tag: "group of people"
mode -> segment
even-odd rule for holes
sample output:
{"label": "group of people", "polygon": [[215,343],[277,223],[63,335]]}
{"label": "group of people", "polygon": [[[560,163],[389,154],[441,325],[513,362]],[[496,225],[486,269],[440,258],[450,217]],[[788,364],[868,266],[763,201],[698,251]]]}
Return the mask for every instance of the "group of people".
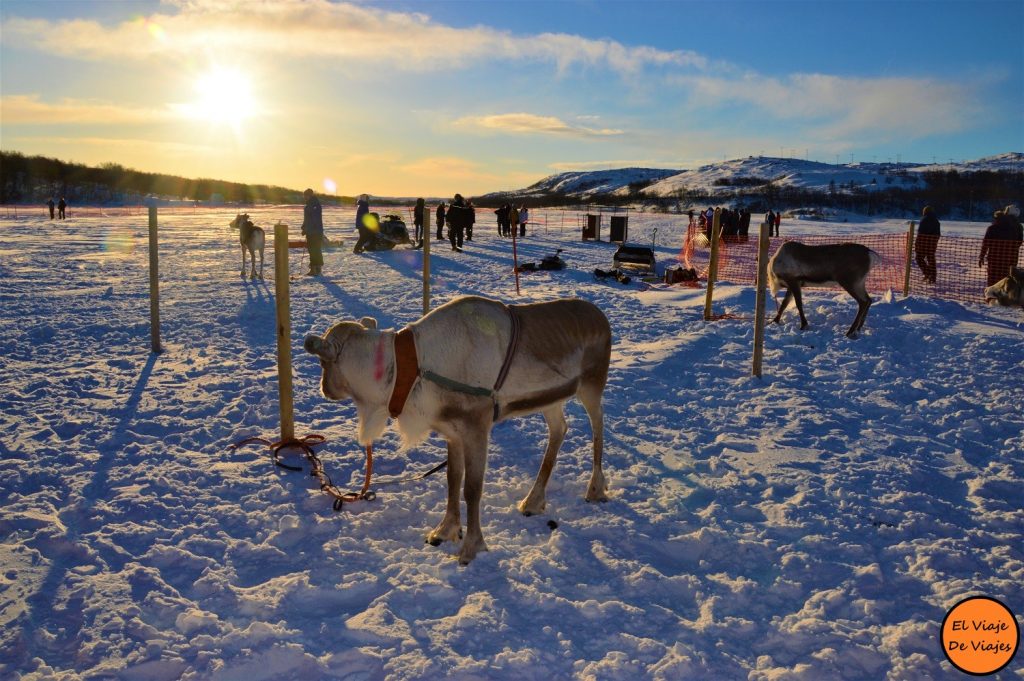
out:
{"label": "group of people", "polygon": [[[994,218],[984,234],[978,262],[979,267],[987,266],[987,286],[991,286],[1007,275],[1011,267],[1017,264],[1024,237],[1019,206],[1012,204],[994,214]],[[452,250],[461,253],[465,242],[472,240],[476,214],[472,201],[457,193],[450,204],[440,203],[436,210],[436,239],[443,239],[446,225]],[[941,225],[933,208],[927,205],[922,211],[922,217],[914,245],[916,262],[926,282],[935,284],[938,272],[936,254],[941,234]],[[322,275],[324,234],[321,204],[312,189],[306,189],[302,233],[306,238],[310,261],[309,276]],[[725,240],[745,241],[749,239],[751,212],[745,208],[735,209],[720,209],[721,234]],[[506,203],[494,211],[497,218],[499,237],[510,237],[517,224],[520,237],[525,237],[529,213],[525,205],[516,206]],[[360,254],[374,237],[374,226],[368,223],[369,199],[365,193],[357,197],[355,224],[359,237],[353,250]],[[710,239],[715,209],[710,208],[697,214],[689,210],[690,221]],[[414,210],[415,242],[421,245],[424,238],[425,199],[418,198]],[[769,209],[765,217],[770,235],[779,236],[781,213]],[[62,197],[58,205],[60,219],[64,219],[66,203]],[[52,198],[48,203],[52,220],[54,216],[54,203]]]}
{"label": "group of people", "polygon": [[50,218],[51,220],[55,218],[55,206],[58,211],[58,219],[66,219],[65,211],[67,204],[65,198],[62,196],[56,204],[52,198],[48,199],[47,204],[49,211]]}
{"label": "group of people", "polygon": [[[729,208],[719,208],[720,216],[721,235],[725,241],[732,241],[745,242],[749,240],[749,233],[752,214],[748,208],[733,209]],[[715,209],[710,207],[695,215],[691,209],[688,213],[691,225],[696,223],[697,228],[705,233],[706,238],[710,241],[712,232]],[[769,209],[763,221],[769,225],[769,236],[778,236],[781,222],[781,214]]]}
{"label": "group of people", "polygon": [[[979,255],[978,267],[987,267],[986,286],[992,286],[1008,275],[1012,267],[1017,265],[1021,248],[1024,243],[1024,230],[1020,218],[1020,208],[1014,203],[994,213],[993,220],[984,233]],[[941,226],[933,208],[927,205],[922,211],[922,217],[914,244],[915,260],[926,282],[935,285],[938,271],[936,253],[941,234]]]}
{"label": "group of people", "polygon": [[497,221],[498,233],[499,237],[513,237],[513,230],[517,225],[519,232],[519,237],[525,237],[527,224],[529,220],[529,211],[525,204],[521,204],[517,207],[509,203],[505,203],[494,211]]}

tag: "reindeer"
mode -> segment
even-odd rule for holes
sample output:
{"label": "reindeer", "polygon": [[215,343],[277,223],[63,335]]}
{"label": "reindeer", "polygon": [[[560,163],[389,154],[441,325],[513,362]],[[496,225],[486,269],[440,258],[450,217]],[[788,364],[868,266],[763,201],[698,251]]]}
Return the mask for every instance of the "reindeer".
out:
{"label": "reindeer", "polygon": [[251,263],[251,279],[257,279],[255,264],[255,250],[260,252],[260,261],[259,278],[263,280],[263,273],[265,238],[265,233],[263,229],[255,226],[249,219],[248,214],[238,214],[235,219],[230,222],[230,227],[240,231],[239,239],[242,253],[242,262],[241,275],[244,279],[246,275],[245,265],[246,261],[245,253],[249,252]]}
{"label": "reindeer", "polygon": [[986,304],[998,304],[1004,306],[1024,306],[1024,268],[1019,268],[1015,266],[1011,266],[1009,275],[983,291]]}
{"label": "reindeer", "polygon": [[607,378],[611,346],[610,326],[604,314],[593,304],[573,298],[511,307],[482,297],[464,296],[445,304],[400,331],[379,331],[373,318],[335,323],[324,336],[307,335],[303,347],[318,358],[322,367],[321,392],[329,400],[353,399],[358,414],[358,442],[366,447],[384,431],[389,414],[396,422],[406,448],[421,442],[432,429],[447,439],[447,507],[443,519],[425,538],[432,546],[462,538],[458,488],[464,483],[468,527],[457,558],[466,565],[481,551],[487,550],[480,523],[480,506],[490,433],[494,423],[516,416],[542,412],[549,430],[548,443],[537,478],[517,509],[526,516],[542,513],[546,505],[545,489],[567,429],[563,405],[575,395],[589,416],[593,439],[593,468],[586,496],[587,501],[606,501],[606,483],[602,468],[603,434],[602,397]]}
{"label": "reindeer", "polygon": [[846,336],[854,338],[863,325],[872,301],[866,289],[865,282],[871,267],[882,259],[879,254],[863,245],[852,243],[812,246],[790,240],[782,245],[768,262],[769,282],[774,297],[780,288],[786,288],[786,294],[775,318],[775,323],[781,323],[781,317],[791,299],[795,300],[801,323],[801,329],[807,328],[808,323],[803,310],[801,288],[805,284],[837,284],[850,294],[858,303],[858,312]]}

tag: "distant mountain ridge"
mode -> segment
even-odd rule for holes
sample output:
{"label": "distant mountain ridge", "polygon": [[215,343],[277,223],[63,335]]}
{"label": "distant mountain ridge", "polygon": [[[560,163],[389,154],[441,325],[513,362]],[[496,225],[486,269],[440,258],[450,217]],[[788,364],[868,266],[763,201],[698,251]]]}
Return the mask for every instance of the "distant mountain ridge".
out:
{"label": "distant mountain ridge", "polygon": [[895,185],[905,188],[923,187],[929,173],[1024,173],[1024,152],[1008,152],[1003,154],[957,163],[865,163],[834,164],[791,158],[753,156],[710,164],[688,170],[634,168],[565,172],[546,177],[534,184],[520,190],[487,194],[479,198],[493,200],[505,195],[518,198],[539,199],[555,195],[585,200],[602,197],[623,199],[630,196],[668,199],[680,197],[683,192],[698,192],[709,197],[734,194],[738,189],[759,187],[771,183],[777,189],[800,189],[812,192],[827,192],[882,189]]}

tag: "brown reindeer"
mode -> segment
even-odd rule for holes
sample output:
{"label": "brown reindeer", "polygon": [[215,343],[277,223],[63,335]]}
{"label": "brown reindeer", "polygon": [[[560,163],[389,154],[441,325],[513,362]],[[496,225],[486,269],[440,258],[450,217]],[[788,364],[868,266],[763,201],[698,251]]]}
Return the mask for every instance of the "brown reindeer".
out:
{"label": "brown reindeer", "polygon": [[251,279],[257,279],[255,264],[255,252],[259,250],[260,258],[260,266],[258,278],[263,279],[263,273],[265,238],[265,233],[263,229],[256,226],[251,221],[248,214],[237,214],[235,219],[229,223],[231,228],[240,230],[239,239],[241,245],[242,257],[241,277],[246,277],[246,250],[249,254],[251,263]]}
{"label": "brown reindeer", "polygon": [[425,538],[432,546],[462,538],[459,489],[463,484],[467,511],[467,531],[457,558],[465,565],[486,548],[480,522],[480,506],[490,433],[494,424],[507,418],[541,412],[549,429],[548,443],[536,481],[518,507],[524,515],[540,514],[546,506],[545,489],[567,429],[563,405],[572,397],[578,398],[588,414],[593,434],[593,468],[586,496],[587,501],[606,501],[606,484],[602,468],[603,432],[602,397],[609,367],[611,336],[608,320],[594,304],[573,298],[511,307],[485,298],[468,296],[444,304],[401,331],[379,330],[373,318],[334,324],[324,336],[309,335],[303,347],[319,358],[322,369],[321,391],[328,400],[353,399],[359,419],[358,442],[367,446],[384,431],[389,415],[395,419],[406,447],[422,441],[433,429],[448,441],[448,500],[444,518]]}
{"label": "brown reindeer", "polygon": [[881,260],[879,254],[863,245],[852,243],[812,246],[790,240],[782,245],[768,262],[769,282],[774,297],[780,288],[786,288],[786,294],[774,320],[780,324],[782,315],[791,300],[795,300],[801,323],[801,329],[807,328],[808,323],[803,310],[801,287],[806,284],[837,284],[850,294],[858,303],[858,312],[846,336],[853,338],[863,325],[872,301],[864,283],[872,266]]}

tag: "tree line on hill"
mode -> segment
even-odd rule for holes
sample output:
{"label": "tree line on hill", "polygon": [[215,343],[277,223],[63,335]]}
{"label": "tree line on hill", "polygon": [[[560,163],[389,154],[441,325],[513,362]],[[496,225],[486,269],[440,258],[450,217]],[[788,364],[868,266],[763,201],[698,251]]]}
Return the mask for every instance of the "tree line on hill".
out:
{"label": "tree line on hill", "polygon": [[[0,152],[0,203],[45,203],[46,199],[64,197],[74,204],[115,204],[130,205],[141,204],[149,197],[219,203],[261,204],[303,203],[302,191],[271,185],[238,183],[205,178],[193,179],[158,173],[141,172],[112,162],[96,167],[40,156],[26,156],[18,152]],[[341,203],[343,199],[326,195],[320,199],[324,204]]]}

